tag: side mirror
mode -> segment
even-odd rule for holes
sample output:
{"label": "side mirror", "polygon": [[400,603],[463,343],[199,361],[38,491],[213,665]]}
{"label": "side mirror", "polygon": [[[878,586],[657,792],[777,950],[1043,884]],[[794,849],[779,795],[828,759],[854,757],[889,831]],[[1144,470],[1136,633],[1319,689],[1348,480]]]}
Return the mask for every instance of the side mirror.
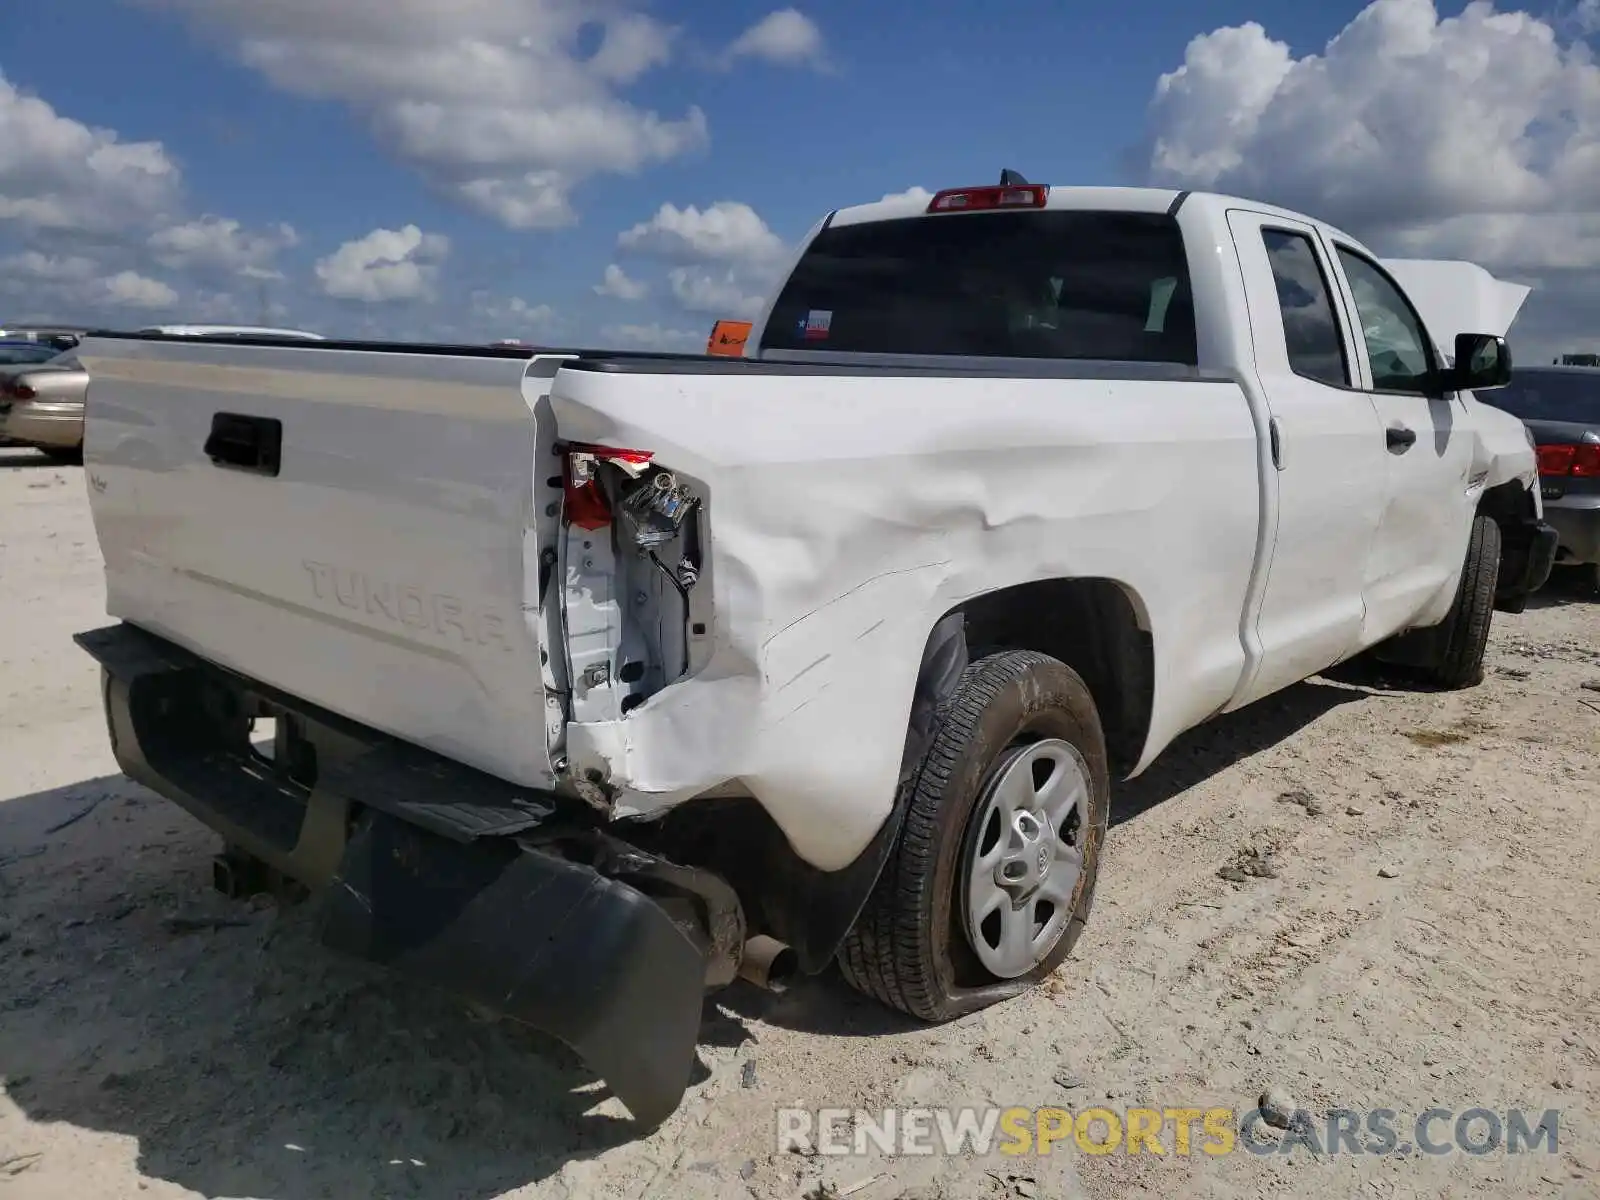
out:
{"label": "side mirror", "polygon": [[1444,369],[1442,382],[1444,391],[1469,391],[1488,390],[1506,386],[1510,382],[1512,367],[1511,353],[1504,337],[1485,334],[1458,334],[1455,340],[1454,366]]}

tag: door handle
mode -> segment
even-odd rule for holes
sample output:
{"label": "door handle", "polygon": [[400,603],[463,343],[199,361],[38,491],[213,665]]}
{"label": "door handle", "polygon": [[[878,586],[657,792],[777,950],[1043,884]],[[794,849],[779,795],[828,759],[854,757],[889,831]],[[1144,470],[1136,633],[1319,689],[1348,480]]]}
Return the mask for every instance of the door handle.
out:
{"label": "door handle", "polygon": [[272,477],[279,476],[281,460],[282,422],[277,419],[219,412],[214,414],[209,435],[204,445],[204,452],[214,466]]}
{"label": "door handle", "polygon": [[1403,452],[1409,449],[1417,440],[1417,435],[1415,431],[1407,427],[1401,426],[1391,426],[1386,429],[1386,445],[1388,449],[1398,452]]}

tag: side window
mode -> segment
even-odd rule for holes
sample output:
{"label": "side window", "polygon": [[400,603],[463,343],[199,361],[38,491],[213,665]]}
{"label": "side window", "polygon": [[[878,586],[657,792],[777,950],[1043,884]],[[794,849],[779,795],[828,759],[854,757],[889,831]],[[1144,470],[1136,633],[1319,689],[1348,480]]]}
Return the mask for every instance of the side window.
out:
{"label": "side window", "polygon": [[1335,386],[1350,386],[1352,382],[1341,330],[1333,308],[1331,291],[1311,240],[1307,235],[1266,228],[1262,235],[1275,282],[1291,369],[1299,375]]}
{"label": "side window", "polygon": [[1425,394],[1430,390],[1428,382],[1435,366],[1432,348],[1418,314],[1397,286],[1371,261],[1343,247],[1338,247],[1339,260],[1351,288],[1368,354],[1375,390]]}

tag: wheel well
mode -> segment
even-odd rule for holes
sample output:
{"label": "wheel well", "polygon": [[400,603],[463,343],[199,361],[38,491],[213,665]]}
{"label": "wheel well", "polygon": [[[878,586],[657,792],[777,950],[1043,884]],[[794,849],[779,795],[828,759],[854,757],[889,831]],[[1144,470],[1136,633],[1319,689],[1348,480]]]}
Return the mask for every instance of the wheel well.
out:
{"label": "wheel well", "polygon": [[1504,529],[1509,526],[1523,522],[1533,517],[1533,503],[1530,492],[1520,481],[1511,480],[1486,490],[1480,499],[1477,510],[1480,515],[1490,516]]}
{"label": "wheel well", "polygon": [[965,619],[966,637],[971,656],[1007,649],[1029,649],[1052,656],[1075,670],[1084,680],[1099,710],[1113,772],[1124,776],[1139,762],[1148,733],[1153,697],[1153,644],[1147,615],[1137,597],[1114,580],[1094,578],[1041,580],[998,590],[964,602],[959,608]]}
{"label": "wheel well", "polygon": [[1515,613],[1523,611],[1526,601],[1526,579],[1533,534],[1534,503],[1530,491],[1520,481],[1510,480],[1486,490],[1477,505],[1477,515],[1493,518],[1501,532],[1501,551],[1495,606],[1499,611]]}
{"label": "wheel well", "polygon": [[[1143,604],[1122,586],[1108,579],[1045,580],[1003,589],[970,599],[944,615],[929,633],[912,702],[904,761],[915,761],[932,730],[932,714],[971,658],[998,650],[1029,649],[1055,657],[1078,672],[1093,696],[1105,731],[1111,769],[1124,776],[1138,763],[1148,732],[1153,691],[1153,650]],[[793,947],[805,972],[819,972],[831,958],[867,898],[899,834],[910,792],[901,782],[894,808],[870,844],[851,865],[834,872],[822,872],[800,859],[769,814],[752,798],[703,799],[675,807],[660,823],[629,824],[630,839],[683,865],[702,866],[724,875],[744,903],[750,932],[766,932]]]}

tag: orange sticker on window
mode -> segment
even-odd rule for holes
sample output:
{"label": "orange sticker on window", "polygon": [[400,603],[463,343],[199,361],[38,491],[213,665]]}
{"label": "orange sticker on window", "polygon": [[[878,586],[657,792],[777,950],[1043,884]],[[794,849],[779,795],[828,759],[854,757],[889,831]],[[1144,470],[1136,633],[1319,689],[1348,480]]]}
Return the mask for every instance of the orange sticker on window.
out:
{"label": "orange sticker on window", "polygon": [[718,320],[714,326],[708,341],[707,354],[713,356],[742,356],[747,339],[752,327],[752,322],[728,320]]}

